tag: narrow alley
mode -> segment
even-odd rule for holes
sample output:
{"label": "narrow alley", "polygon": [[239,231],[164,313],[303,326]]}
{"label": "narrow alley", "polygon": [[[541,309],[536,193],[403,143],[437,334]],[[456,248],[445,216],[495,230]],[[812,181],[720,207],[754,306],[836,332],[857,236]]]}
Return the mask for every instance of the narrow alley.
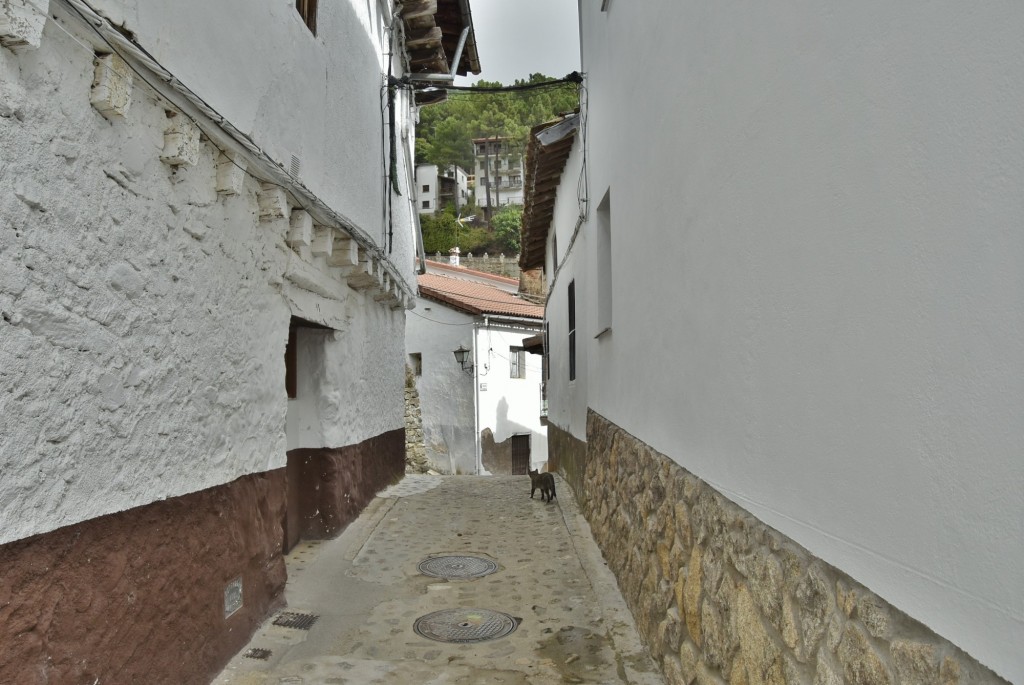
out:
{"label": "narrow alley", "polygon": [[[354,523],[337,539],[300,543],[288,557],[287,606],[270,617],[215,681],[216,685],[413,683],[518,684],[575,683],[663,683],[660,674],[640,644],[632,618],[564,481],[558,480],[558,495],[551,505],[529,497],[530,481],[522,476],[475,477],[407,475],[402,482],[380,493]],[[466,579],[433,578],[420,570],[421,562],[441,556],[473,557],[448,563],[437,561],[431,571],[454,575],[463,572],[488,574]],[[452,616],[418,622],[419,631],[460,643],[426,638],[413,627],[421,617],[448,609]],[[300,614],[305,617],[306,629],[280,626]]]}

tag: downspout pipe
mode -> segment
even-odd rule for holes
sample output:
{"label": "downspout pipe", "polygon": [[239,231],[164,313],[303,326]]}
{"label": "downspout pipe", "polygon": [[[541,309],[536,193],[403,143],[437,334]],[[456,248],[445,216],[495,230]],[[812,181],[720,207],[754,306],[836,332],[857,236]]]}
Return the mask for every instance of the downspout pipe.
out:
{"label": "downspout pipe", "polygon": [[[479,321],[474,322],[472,347],[473,349],[473,375],[474,425],[474,442],[476,470],[476,475],[482,475],[482,460],[480,434],[479,403],[479,354],[478,350],[479,326]],[[484,318],[484,328],[488,327],[486,315]]]}

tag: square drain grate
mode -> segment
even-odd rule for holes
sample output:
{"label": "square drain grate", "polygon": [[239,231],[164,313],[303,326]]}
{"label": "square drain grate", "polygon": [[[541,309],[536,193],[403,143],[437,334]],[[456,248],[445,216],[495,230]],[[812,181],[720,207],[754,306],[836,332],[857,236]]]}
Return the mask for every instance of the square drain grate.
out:
{"label": "square drain grate", "polygon": [[309,630],[319,619],[319,615],[288,612],[282,612],[273,620],[273,625],[300,630]]}
{"label": "square drain grate", "polygon": [[247,658],[266,661],[272,654],[271,650],[260,648],[251,648],[242,655]]}

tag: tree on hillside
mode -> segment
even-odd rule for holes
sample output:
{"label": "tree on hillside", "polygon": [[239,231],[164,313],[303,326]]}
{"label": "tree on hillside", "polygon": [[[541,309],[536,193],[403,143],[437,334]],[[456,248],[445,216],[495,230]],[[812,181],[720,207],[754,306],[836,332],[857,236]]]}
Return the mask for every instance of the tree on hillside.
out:
{"label": "tree on hillside", "polygon": [[518,254],[520,250],[520,236],[523,208],[517,205],[505,205],[491,218],[491,225],[495,235],[495,241],[503,252],[509,254]]}
{"label": "tree on hillside", "polygon": [[[425,107],[421,110],[416,142],[418,163],[431,163],[443,168],[456,164],[470,171],[474,165],[473,138],[496,136],[511,137],[519,141],[524,150],[529,129],[560,114],[577,109],[579,102],[578,87],[570,83],[534,90],[487,93],[450,91],[447,102]],[[535,72],[525,80],[516,80],[515,86],[545,83],[555,79]],[[502,88],[502,83],[480,80],[474,86],[482,88]]]}

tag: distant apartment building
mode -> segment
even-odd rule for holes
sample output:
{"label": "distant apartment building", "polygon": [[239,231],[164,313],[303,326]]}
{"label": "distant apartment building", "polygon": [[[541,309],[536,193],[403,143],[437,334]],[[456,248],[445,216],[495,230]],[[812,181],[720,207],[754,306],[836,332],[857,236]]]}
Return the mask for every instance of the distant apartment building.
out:
{"label": "distant apartment building", "polygon": [[474,138],[476,196],[478,207],[499,207],[511,204],[522,205],[524,196],[522,150],[516,140],[510,137]]}
{"label": "distant apartment building", "polygon": [[456,211],[465,206],[469,199],[469,177],[463,169],[457,166],[451,166],[442,173],[437,165],[429,164],[421,164],[416,166],[416,188],[417,198],[416,205],[420,214],[431,213],[435,212],[449,204],[454,205]]}

